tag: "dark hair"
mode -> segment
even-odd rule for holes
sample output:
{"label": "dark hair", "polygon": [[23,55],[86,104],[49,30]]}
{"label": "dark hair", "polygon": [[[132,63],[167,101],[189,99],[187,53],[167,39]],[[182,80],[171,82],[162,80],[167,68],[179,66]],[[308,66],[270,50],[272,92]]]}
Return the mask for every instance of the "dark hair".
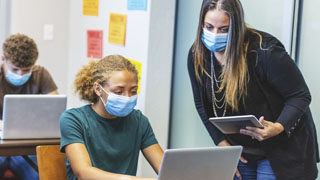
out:
{"label": "dark hair", "polygon": [[5,59],[8,60],[14,65],[18,67],[29,67],[35,64],[36,61],[38,57],[38,51],[37,46],[33,39],[29,38],[28,36],[21,34],[14,34],[7,38],[3,44],[3,47],[2,47]]}

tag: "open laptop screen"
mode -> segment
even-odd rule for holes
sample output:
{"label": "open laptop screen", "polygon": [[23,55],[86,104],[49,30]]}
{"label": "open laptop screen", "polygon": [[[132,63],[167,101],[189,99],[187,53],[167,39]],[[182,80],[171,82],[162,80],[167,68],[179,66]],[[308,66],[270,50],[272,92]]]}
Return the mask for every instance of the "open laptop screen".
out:
{"label": "open laptop screen", "polygon": [[5,95],[4,99],[3,108],[3,118],[2,116],[3,124],[1,136],[1,139],[31,139],[54,138],[60,138],[59,119],[61,115],[66,108],[67,99],[66,95]]}
{"label": "open laptop screen", "polygon": [[180,149],[169,149],[165,151],[160,170],[158,180],[207,180],[211,179],[224,180],[230,180],[234,177],[236,169],[242,150],[242,146],[230,146],[226,147],[216,147],[202,148]]}

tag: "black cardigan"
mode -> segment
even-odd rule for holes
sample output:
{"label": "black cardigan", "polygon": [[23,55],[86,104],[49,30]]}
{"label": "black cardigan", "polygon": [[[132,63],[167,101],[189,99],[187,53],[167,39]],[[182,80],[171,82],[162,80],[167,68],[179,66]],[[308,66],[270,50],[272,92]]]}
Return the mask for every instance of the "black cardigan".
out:
{"label": "black cardigan", "polygon": [[[219,143],[225,139],[244,146],[250,146],[261,149],[269,161],[276,176],[279,180],[292,179],[300,180],[305,179],[316,179],[318,171],[316,164],[319,160],[318,146],[315,127],[309,107],[311,100],[311,95],[301,73],[292,59],[286,52],[281,42],[274,37],[264,32],[259,32],[262,36],[262,49],[260,48],[259,39],[256,35],[252,35],[249,45],[247,56],[247,62],[249,77],[248,90],[248,94],[244,102],[240,107],[241,111],[237,112],[228,111],[227,115],[252,114],[257,117],[264,116],[266,120],[281,123],[285,130],[280,134],[276,136],[260,142],[242,134],[230,135],[224,135],[208,121],[208,117],[213,116],[211,99],[207,99],[208,88],[202,85],[207,84],[209,78],[204,75],[201,77],[202,84],[197,80],[195,74],[192,47],[189,51],[188,62],[188,69],[192,87],[195,105],[200,116],[204,124],[215,144]],[[205,66],[208,73],[210,73],[210,60],[209,51],[206,52]]]}

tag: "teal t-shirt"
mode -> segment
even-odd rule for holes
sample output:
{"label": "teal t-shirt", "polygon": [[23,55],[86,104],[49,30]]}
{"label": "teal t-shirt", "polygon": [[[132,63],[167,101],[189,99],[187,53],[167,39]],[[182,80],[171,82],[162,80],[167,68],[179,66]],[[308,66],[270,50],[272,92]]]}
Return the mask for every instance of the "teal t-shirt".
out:
{"label": "teal t-shirt", "polygon": [[[114,119],[106,119],[98,115],[91,107],[91,105],[86,105],[81,107],[68,110],[63,113],[60,119],[61,141],[60,148],[61,152],[64,152],[64,148],[68,145],[74,143],[82,143],[85,145],[90,157],[92,165],[97,168],[110,172],[122,174],[136,175],[137,166],[139,151],[151,145],[158,143],[156,139],[151,126],[147,118],[138,110],[133,110],[128,116]],[[76,179],[67,158],[66,157],[67,175],[69,180],[72,180]]]}

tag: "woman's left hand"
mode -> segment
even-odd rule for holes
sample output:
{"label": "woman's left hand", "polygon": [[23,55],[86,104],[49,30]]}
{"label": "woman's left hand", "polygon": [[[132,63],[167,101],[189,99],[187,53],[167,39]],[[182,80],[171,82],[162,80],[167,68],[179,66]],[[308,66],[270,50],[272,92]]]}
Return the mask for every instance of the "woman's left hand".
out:
{"label": "woman's left hand", "polygon": [[279,134],[284,130],[284,127],[279,123],[275,123],[268,121],[264,120],[264,119],[263,115],[259,120],[264,126],[264,128],[248,127],[245,128],[247,129],[241,129],[240,132],[242,134],[250,136],[253,138],[259,140],[257,141],[262,141]]}

